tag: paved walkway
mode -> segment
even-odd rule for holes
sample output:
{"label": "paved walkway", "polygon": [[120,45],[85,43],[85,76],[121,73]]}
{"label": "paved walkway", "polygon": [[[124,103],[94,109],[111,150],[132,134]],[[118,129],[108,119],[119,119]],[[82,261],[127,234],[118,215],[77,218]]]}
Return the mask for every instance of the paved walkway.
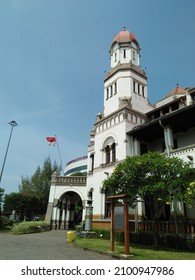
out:
{"label": "paved walkway", "polygon": [[113,259],[112,256],[102,254],[82,249],[77,247],[72,243],[66,243],[67,235],[67,231],[61,230],[53,230],[48,232],[32,234],[14,235],[11,233],[0,233],[0,260],[108,260]]}

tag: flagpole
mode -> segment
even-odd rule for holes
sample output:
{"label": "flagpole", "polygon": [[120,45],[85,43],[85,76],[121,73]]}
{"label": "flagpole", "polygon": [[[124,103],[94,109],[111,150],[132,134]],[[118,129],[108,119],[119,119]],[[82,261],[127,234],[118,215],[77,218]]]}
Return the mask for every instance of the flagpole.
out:
{"label": "flagpole", "polygon": [[[55,135],[57,146],[58,151],[59,155],[60,162],[61,168],[62,169],[63,168],[61,156],[60,150],[58,142],[58,139],[56,135]],[[61,174],[61,169],[60,172]]]}
{"label": "flagpole", "polygon": [[0,175],[0,184],[1,182],[4,169],[7,156],[10,143],[12,135],[13,129],[14,127],[18,125],[15,121],[12,121],[8,124],[11,125],[11,130],[7,146],[6,151],[4,158],[4,159]]}

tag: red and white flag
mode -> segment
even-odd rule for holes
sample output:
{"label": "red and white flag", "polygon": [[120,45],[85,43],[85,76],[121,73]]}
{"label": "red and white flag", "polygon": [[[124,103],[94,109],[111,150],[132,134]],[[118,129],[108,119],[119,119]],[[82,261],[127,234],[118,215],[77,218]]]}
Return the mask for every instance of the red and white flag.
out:
{"label": "red and white flag", "polygon": [[48,144],[54,146],[57,140],[56,137],[46,137]]}

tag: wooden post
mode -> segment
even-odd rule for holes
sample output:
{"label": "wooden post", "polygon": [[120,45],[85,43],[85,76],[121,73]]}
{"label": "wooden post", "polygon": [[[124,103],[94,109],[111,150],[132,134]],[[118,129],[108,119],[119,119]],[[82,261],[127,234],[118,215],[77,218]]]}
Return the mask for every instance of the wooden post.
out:
{"label": "wooden post", "polygon": [[114,252],[114,201],[112,198],[111,203],[111,234],[110,238],[111,242],[110,247],[111,252]]}
{"label": "wooden post", "polygon": [[129,253],[129,218],[128,203],[126,199],[124,199],[124,234],[125,250],[125,255],[129,255],[130,251]]}

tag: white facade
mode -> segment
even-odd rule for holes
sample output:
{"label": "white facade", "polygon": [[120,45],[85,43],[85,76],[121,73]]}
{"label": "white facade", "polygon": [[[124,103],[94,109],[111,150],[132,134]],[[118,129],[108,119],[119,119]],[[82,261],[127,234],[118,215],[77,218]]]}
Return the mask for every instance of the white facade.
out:
{"label": "white facade", "polygon": [[150,104],[147,98],[147,78],[145,72],[139,67],[140,59],[139,61],[140,49],[139,44],[135,36],[125,29],[119,33],[113,40],[110,51],[110,71],[106,73],[104,84],[104,108],[103,112],[98,114],[96,118],[96,122],[93,131],[94,131],[88,151],[88,168],[87,187],[93,189],[92,197],[93,203],[93,215],[94,219],[101,219],[108,215],[105,202],[106,196],[102,188],[103,182],[115,167],[115,165],[125,159],[127,155],[131,155],[131,147],[129,143],[129,138],[127,135],[127,131],[131,130],[136,126],[145,122],[145,113],[153,108]]}
{"label": "white facade", "polygon": [[[175,155],[184,159],[190,162],[193,169],[195,166],[195,109],[194,103],[195,99],[195,89],[183,89],[178,86],[162,100],[161,100],[153,107],[148,100],[147,83],[147,77],[145,72],[140,66],[140,47],[137,38],[127,30],[123,30],[116,35],[112,42],[110,50],[110,70],[106,73],[104,83],[104,92],[102,98],[104,98],[104,106],[103,111],[97,114],[94,126],[91,131],[90,138],[90,143],[88,147],[87,168],[87,177],[59,177],[54,174],[52,181],[46,220],[50,220],[57,226],[63,221],[65,227],[67,228],[72,220],[74,220],[74,213],[78,208],[82,206],[82,219],[85,219],[85,213],[87,202],[92,203],[93,211],[93,223],[101,223],[104,219],[109,217],[109,205],[106,198],[107,195],[103,188],[103,182],[113,171],[116,165],[128,156],[139,155],[148,151],[160,151],[169,155]],[[136,209],[136,215],[140,217],[145,213],[145,206],[140,203]],[[195,216],[190,210],[185,211],[190,217]],[[131,215],[135,215],[135,209],[130,211]]]}

